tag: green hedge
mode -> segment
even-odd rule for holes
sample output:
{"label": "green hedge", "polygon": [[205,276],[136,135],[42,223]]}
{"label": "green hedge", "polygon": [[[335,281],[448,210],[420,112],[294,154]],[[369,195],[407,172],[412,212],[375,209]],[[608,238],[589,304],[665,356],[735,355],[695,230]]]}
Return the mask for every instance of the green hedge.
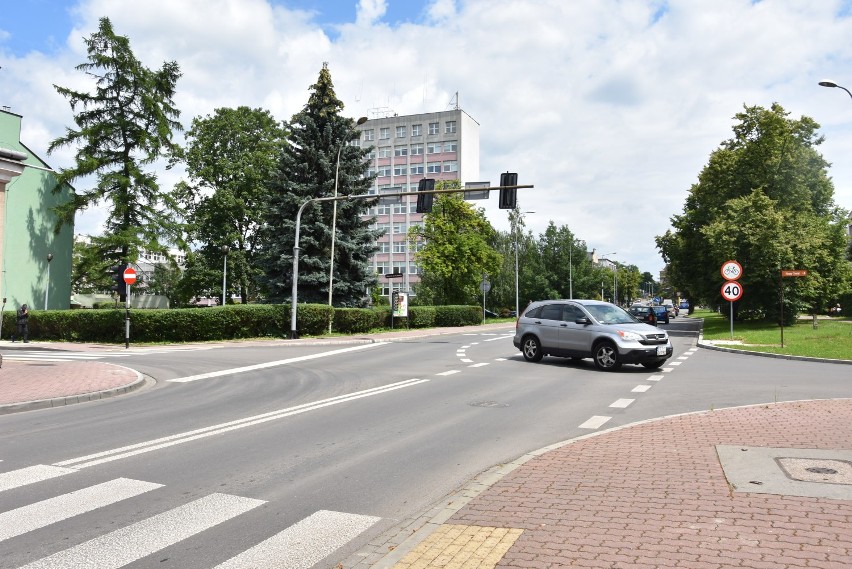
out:
{"label": "green hedge", "polygon": [[[130,338],[132,342],[188,342],[260,337],[290,337],[291,317],[289,305],[229,305],[221,307],[155,310],[157,309],[130,309]],[[29,322],[29,337],[34,340],[85,342],[124,343],[125,337],[125,309],[102,308],[98,310],[67,310],[31,311]],[[340,308],[332,309],[326,305],[300,304],[297,311],[297,328],[299,336],[319,336],[327,333],[329,318],[333,318],[333,332],[345,334],[365,333],[377,329],[391,327],[391,313],[388,307],[369,309]],[[474,306],[448,306],[434,307],[418,306],[409,308],[409,318],[394,318],[394,328],[457,327],[482,323],[481,308]],[[9,339],[16,329],[16,317],[14,311],[5,311],[2,315],[2,337]]]}

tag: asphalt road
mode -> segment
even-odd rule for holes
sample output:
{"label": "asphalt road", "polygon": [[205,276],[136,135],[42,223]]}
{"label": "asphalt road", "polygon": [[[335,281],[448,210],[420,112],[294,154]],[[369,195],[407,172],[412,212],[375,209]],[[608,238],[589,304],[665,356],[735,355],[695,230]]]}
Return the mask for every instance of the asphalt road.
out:
{"label": "asphalt road", "polygon": [[[674,335],[675,354],[667,371],[655,373],[638,366],[626,366],[618,373],[598,373],[590,361],[575,363],[555,358],[527,364],[511,343],[512,326],[488,334],[450,335],[385,344],[299,347],[240,346],[125,357],[120,362],[157,380],[154,386],[126,396],[62,408],[0,416],[0,471],[21,473],[0,496],[0,524],[0,567],[18,567],[48,557],[40,566],[82,566],[212,568],[247,550],[256,557],[284,542],[297,557],[290,567],[332,567],[434,504],[484,470],[544,446],[591,432],[590,419],[605,428],[671,414],[772,401],[849,396],[848,366],[795,362],[693,349],[694,336]],[[4,525],[34,515],[32,505],[46,500],[44,510],[67,512],[67,516],[27,532],[2,534]],[[102,489],[108,503],[94,507],[85,489]],[[86,557],[93,550],[103,559],[96,562]],[[303,551],[292,543],[310,544]]]}

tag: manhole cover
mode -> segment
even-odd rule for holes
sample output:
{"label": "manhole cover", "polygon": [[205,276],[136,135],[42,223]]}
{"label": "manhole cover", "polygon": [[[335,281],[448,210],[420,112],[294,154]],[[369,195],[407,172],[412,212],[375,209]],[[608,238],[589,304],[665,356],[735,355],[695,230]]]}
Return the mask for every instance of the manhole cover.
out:
{"label": "manhole cover", "polygon": [[852,485],[852,462],[842,460],[828,459],[787,458],[776,458],[777,462],[787,476],[792,479],[807,482],[827,483],[834,484]]}
{"label": "manhole cover", "polygon": [[472,402],[468,404],[471,406],[477,407],[496,408],[502,408],[507,407],[510,405],[501,403],[494,401],[480,401],[478,402]]}

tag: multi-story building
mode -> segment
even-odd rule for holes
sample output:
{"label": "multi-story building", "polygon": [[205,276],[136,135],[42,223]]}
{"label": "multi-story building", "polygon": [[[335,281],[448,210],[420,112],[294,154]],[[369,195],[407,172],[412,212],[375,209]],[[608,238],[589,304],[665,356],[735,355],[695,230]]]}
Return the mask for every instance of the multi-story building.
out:
{"label": "multi-story building", "polygon": [[[377,174],[371,193],[380,195],[386,193],[417,191],[420,179],[431,178],[438,180],[460,180],[462,184],[479,181],[479,124],[463,110],[457,108],[448,111],[402,116],[389,112],[378,114],[357,127],[361,132],[360,144],[364,148],[370,148],[370,174]],[[393,290],[412,293],[412,285],[419,281],[420,271],[414,261],[414,253],[406,238],[410,227],[422,223],[423,215],[416,213],[416,195],[382,200],[368,212],[367,216],[376,218],[376,226],[386,232],[378,239],[379,250],[372,261],[379,278],[382,295],[389,296]],[[383,276],[389,273],[402,273],[402,278],[389,279]]]}

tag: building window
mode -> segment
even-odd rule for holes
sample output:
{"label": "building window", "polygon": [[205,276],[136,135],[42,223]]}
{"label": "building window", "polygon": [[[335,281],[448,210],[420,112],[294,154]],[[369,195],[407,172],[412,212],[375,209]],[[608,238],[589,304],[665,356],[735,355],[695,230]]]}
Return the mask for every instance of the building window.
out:
{"label": "building window", "polygon": [[399,234],[405,234],[407,231],[406,225],[403,221],[403,223],[394,223],[393,229],[393,233],[398,235]]}
{"label": "building window", "polygon": [[386,241],[381,241],[383,242],[378,242],[378,246],[379,248],[378,253],[385,253],[383,254],[389,253],[390,249],[390,243]]}
{"label": "building window", "polygon": [[391,206],[387,204],[380,204],[376,206],[376,214],[379,215],[387,215],[389,214],[391,210]]}
{"label": "building window", "polygon": [[411,147],[411,155],[423,155],[424,151],[424,145],[421,143],[417,144],[412,144]]}
{"label": "building window", "polygon": [[415,124],[417,125],[412,125],[412,130],[411,135],[412,137],[421,136],[422,134],[422,124]]}
{"label": "building window", "polygon": [[389,166],[382,166],[384,167],[379,167],[378,170],[377,175],[380,177],[390,176],[392,171],[391,167]]}
{"label": "building window", "polygon": [[406,127],[404,126],[397,126],[396,129],[396,137],[398,138],[402,138],[406,137]]}
{"label": "building window", "polygon": [[429,135],[435,135],[439,134],[439,125],[438,121],[433,123],[429,123],[428,132]]}
{"label": "building window", "polygon": [[368,168],[366,171],[366,176],[369,177],[370,177],[376,174],[376,169],[374,168]]}
{"label": "building window", "polygon": [[388,127],[382,127],[384,128],[380,128],[380,134],[379,136],[380,140],[385,140],[390,138],[390,128]]}
{"label": "building window", "polygon": [[402,146],[404,147],[396,147],[394,150],[394,155],[397,157],[403,157],[408,155],[408,147]]}
{"label": "building window", "polygon": [[457,148],[458,144],[457,141],[447,141],[444,143],[443,150],[445,152],[457,152]]}
{"label": "building window", "polygon": [[404,166],[394,166],[393,171],[394,175],[397,176],[403,176],[407,174],[408,167]]}
{"label": "building window", "polygon": [[439,143],[428,143],[427,146],[427,154],[432,154],[441,153],[443,147],[442,143],[437,142]]}
{"label": "building window", "polygon": [[375,229],[380,231],[383,233],[381,234],[386,234],[390,228],[390,224],[388,223],[376,223],[375,225]]}
{"label": "building window", "polygon": [[427,166],[427,173],[441,173],[441,164],[439,163],[432,163]]}
{"label": "building window", "polygon": [[455,161],[447,161],[443,163],[443,172],[457,172],[458,170],[458,163]]}
{"label": "building window", "polygon": [[421,164],[413,164],[410,168],[410,174],[413,175],[423,174],[424,172],[424,166]]}
{"label": "building window", "polygon": [[409,264],[408,273],[409,274],[415,275],[420,273],[420,269],[419,268],[414,262],[410,262]]}
{"label": "building window", "polygon": [[373,141],[374,139],[374,132],[373,128],[368,130],[364,130],[363,132],[365,141]]}
{"label": "building window", "polygon": [[395,214],[405,214],[407,209],[407,202],[405,202],[395,203],[393,209]]}
{"label": "building window", "polygon": [[376,152],[374,147],[370,147],[368,151],[365,156],[365,161],[372,161],[376,156]]}
{"label": "building window", "polygon": [[406,249],[406,244],[405,240],[400,242],[394,242],[393,247],[394,251],[392,252],[397,253],[405,253]]}
{"label": "building window", "polygon": [[452,134],[457,132],[456,129],[456,121],[446,121],[445,126],[445,133],[448,134]]}
{"label": "building window", "polygon": [[381,261],[376,263],[376,273],[380,275],[384,275],[391,271],[389,271],[389,263],[386,261]]}
{"label": "building window", "polygon": [[391,156],[392,150],[390,146],[385,146],[383,147],[379,147],[378,153],[378,157],[381,158],[388,158]]}

